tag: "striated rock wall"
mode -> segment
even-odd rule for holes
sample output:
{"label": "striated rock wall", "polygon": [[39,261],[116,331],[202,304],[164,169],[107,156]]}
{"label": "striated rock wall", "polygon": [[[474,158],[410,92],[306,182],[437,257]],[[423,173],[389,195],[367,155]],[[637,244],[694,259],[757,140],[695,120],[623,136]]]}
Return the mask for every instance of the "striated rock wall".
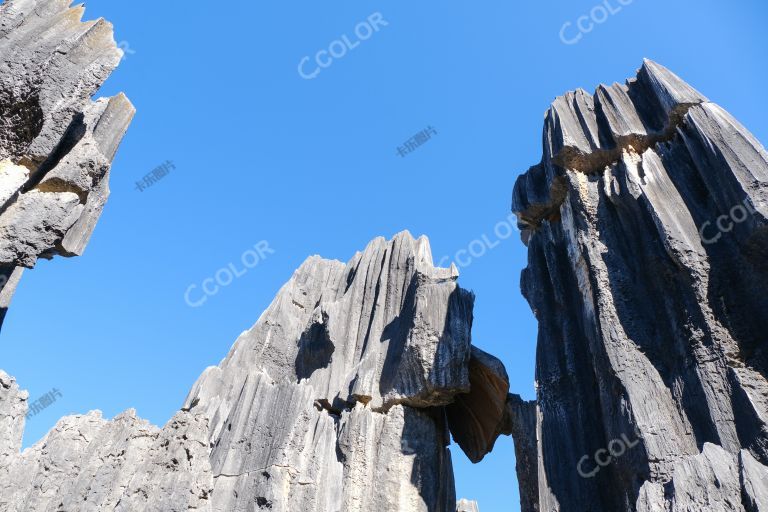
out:
{"label": "striated rock wall", "polygon": [[38,258],[80,255],[87,244],[109,194],[109,169],[119,144],[134,114],[134,108],[124,95],[92,101],[92,96],[120,62],[123,53],[114,42],[112,26],[104,20],[82,22],[83,6],[69,7],[71,2],[66,0],[6,0],[0,7],[0,324],[4,317],[23,268],[33,268]]}
{"label": "striated rock wall", "polygon": [[241,336],[220,366],[208,369],[192,389],[184,408],[194,412],[201,411],[210,419],[211,462],[215,483],[213,510],[245,510],[249,501],[258,496],[272,504],[273,510],[345,510],[455,510],[451,457],[447,449],[449,431],[443,407],[458,393],[469,391],[469,363],[473,296],[456,285],[457,270],[434,268],[427,240],[403,233],[390,242],[378,238],[346,265],[313,257],[304,262],[255,326]]}
{"label": "striated rock wall", "polygon": [[[150,425],[129,411],[108,422],[98,412],[63,418],[41,442],[18,454],[23,417],[0,401],[0,474],[0,510],[30,511],[65,510],[249,511],[264,510],[279,512],[455,511],[457,507],[449,445],[451,432],[472,460],[481,460],[508,426],[506,400],[510,383],[500,361],[471,345],[473,295],[457,286],[458,271],[434,267],[428,241],[403,232],[388,242],[379,237],[346,264],[312,256],[298,269],[253,327],[242,334],[221,364],[207,369],[192,389],[180,412],[162,429]],[[9,377],[0,375],[0,382],[9,382],[9,397],[18,396],[18,389]]]}
{"label": "striated rock wall", "polygon": [[[346,264],[311,257],[300,267],[254,326],[243,334],[220,365],[205,370],[178,413],[161,429],[127,412],[107,421],[97,412],[63,418],[41,442],[20,453],[28,397],[10,376],[0,371],[0,511],[66,511],[431,511],[477,510],[476,502],[456,502],[449,446],[451,436],[474,463],[483,459],[501,434],[514,436],[523,512],[590,511],[680,512],[693,510],[758,512],[768,510],[768,314],[768,152],[733,117],[662,66],[647,60],[634,80],[599,88],[593,96],[580,90],[556,99],[545,118],[543,159],[517,180],[512,200],[530,256],[521,286],[539,321],[536,403],[510,394],[507,374],[500,361],[471,345],[473,295],[457,286],[457,270],[434,268],[428,242],[403,232],[390,241],[378,238]],[[110,164],[135,111],[125,96],[91,100],[123,56],[105,20],[82,22],[83,7],[66,0],[8,0],[0,6],[0,324],[23,272],[42,258],[82,254],[107,199]]]}
{"label": "striated rock wall", "polygon": [[537,466],[517,467],[521,482],[537,482],[535,496],[529,484],[522,487],[523,499],[545,511],[768,511],[768,356],[766,340],[768,329],[768,152],[736,119],[660,65],[646,60],[636,77],[623,85],[601,86],[593,96],[580,89],[556,99],[545,118],[543,160],[518,179],[513,196],[513,210],[517,213],[529,252],[529,263],[522,276],[522,288],[540,324],[536,366],[537,389],[536,422],[514,434],[521,447],[537,439]]}
{"label": "striated rock wall", "polygon": [[[10,377],[0,371],[0,510],[20,511],[274,511],[456,511],[449,443],[452,432],[473,460],[481,460],[506,428],[508,379],[501,362],[471,345],[473,295],[457,286],[457,270],[434,268],[428,242],[403,233],[390,242],[378,238],[346,264],[311,257],[301,266],[253,328],[243,334],[220,365],[205,370],[180,411],[161,429],[128,412],[106,421],[98,411],[64,418],[37,444],[20,453],[28,397]],[[124,95],[92,101],[91,97],[122,59],[105,20],[82,22],[83,6],[70,7],[70,0],[7,0],[0,8],[0,322],[5,313],[24,268],[33,268],[38,259],[81,254],[107,200],[110,164],[135,111]]]}

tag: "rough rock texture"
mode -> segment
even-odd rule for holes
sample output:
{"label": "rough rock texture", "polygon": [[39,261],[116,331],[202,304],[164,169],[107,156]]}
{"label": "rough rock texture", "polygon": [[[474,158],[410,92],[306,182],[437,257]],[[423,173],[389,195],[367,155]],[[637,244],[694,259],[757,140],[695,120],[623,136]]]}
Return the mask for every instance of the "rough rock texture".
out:
{"label": "rough rock texture", "polygon": [[[449,441],[454,430],[473,460],[479,460],[492,448],[505,420],[508,380],[501,362],[471,346],[473,295],[457,287],[457,270],[434,268],[428,242],[403,233],[390,242],[378,238],[347,264],[312,257],[302,265],[254,327],[241,336],[224,362],[202,374],[182,408],[164,428],[156,428],[129,411],[107,422],[98,412],[63,418],[43,440],[19,454],[28,398],[8,375],[0,372],[0,510],[25,511],[285,511],[456,511]],[[107,200],[109,167],[135,110],[124,96],[92,101],[91,97],[122,59],[108,22],[81,22],[83,7],[69,8],[70,0],[9,0],[0,6],[0,323],[24,269],[34,267],[37,259],[81,254]],[[462,405],[448,415],[445,408],[457,400]]]}
{"label": "rough rock texture", "polygon": [[212,481],[208,463],[207,424],[204,418],[180,411],[162,430],[136,417],[134,411],[128,411],[108,422],[97,412],[63,418],[47,436],[35,445],[0,466],[0,510],[27,511],[131,511],[144,510],[178,512],[207,507]]}
{"label": "rough rock texture", "polygon": [[123,95],[91,101],[92,96],[120,62],[123,53],[115,44],[111,25],[103,20],[82,22],[83,6],[71,8],[69,0],[8,0],[0,6],[0,324],[4,316],[23,267],[33,268],[38,258],[79,255],[84,250],[109,194],[108,181],[110,166],[118,146],[134,114],[134,108]]}
{"label": "rough rock texture", "polygon": [[457,508],[456,512],[479,512],[479,508],[477,502],[464,499],[461,499],[457,504]]}
{"label": "rough rock texture", "polygon": [[506,403],[505,420],[501,434],[510,435],[514,438],[516,465],[516,470],[518,477],[518,483],[520,490],[521,512],[538,512],[538,471],[532,470],[538,466],[538,454],[536,430],[537,414],[535,401],[525,401],[518,395],[509,394]]}
{"label": "rough rock texture", "polygon": [[213,510],[245,510],[255,497],[263,498],[275,511],[382,510],[453,510],[455,506],[447,426],[443,406],[451,402],[457,393],[469,391],[469,363],[473,296],[456,285],[457,271],[433,267],[428,242],[403,233],[390,242],[378,238],[347,264],[313,257],[307,260],[284,287],[256,325],[242,335],[221,365],[207,370],[193,388],[184,407],[192,411],[203,411],[210,420],[211,463],[215,482]]}
{"label": "rough rock texture", "polygon": [[16,456],[21,449],[25,415],[27,411],[26,403],[28,396],[27,392],[20,390],[15,380],[0,369],[0,469],[7,466],[10,459]]}
{"label": "rough rock texture", "polygon": [[522,288],[540,324],[537,357],[537,414],[535,426],[520,420],[516,440],[523,446],[537,438],[537,466],[518,466],[521,482],[538,481],[535,496],[526,485],[520,491],[542,511],[762,511],[766,510],[768,451],[768,314],[768,152],[738,121],[662,66],[647,60],[636,78],[623,85],[601,86],[594,96],[580,90],[556,99],[545,118],[543,160],[517,180],[512,201],[529,249],[529,264],[522,275]]}
{"label": "rough rock texture", "polygon": [[[137,418],[132,410],[107,422],[97,412],[64,418],[42,441],[18,455],[22,415],[5,400],[0,405],[0,453],[8,453],[0,462],[0,510],[29,511],[68,510],[171,510],[306,512],[433,511],[456,512],[456,503],[449,445],[451,431],[458,433],[471,458],[482,459],[506,427],[508,382],[502,363],[471,345],[473,295],[457,286],[458,270],[434,268],[428,241],[403,232],[388,242],[377,238],[347,264],[311,257],[301,266],[252,328],[242,334],[220,366],[208,368],[193,387],[181,411],[161,430]],[[2,374],[3,390],[11,398],[19,395],[14,383]],[[459,408],[447,414],[446,405]]]}

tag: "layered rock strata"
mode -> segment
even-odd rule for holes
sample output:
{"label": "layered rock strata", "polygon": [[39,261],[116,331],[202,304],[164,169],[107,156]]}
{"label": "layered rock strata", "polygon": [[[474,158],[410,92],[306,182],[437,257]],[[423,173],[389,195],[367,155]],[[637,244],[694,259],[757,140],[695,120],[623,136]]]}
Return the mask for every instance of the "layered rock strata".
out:
{"label": "layered rock strata", "polygon": [[33,268],[39,258],[50,258],[56,255],[75,256],[83,252],[109,195],[109,170],[118,146],[134,114],[134,108],[124,95],[94,100],[90,99],[120,62],[123,54],[114,42],[112,26],[104,20],[82,22],[83,6],[69,7],[71,2],[66,0],[7,0],[0,7],[0,324],[3,319],[23,268]]}
{"label": "layered rock strata", "polygon": [[541,511],[768,511],[765,497],[768,490],[768,293],[768,153],[749,131],[725,111],[662,66],[647,60],[634,80],[599,88],[593,96],[581,90],[557,98],[545,116],[543,160],[517,179],[512,208],[517,213],[529,253],[529,263],[522,276],[522,289],[538,320],[536,423],[519,422],[515,440],[523,447],[537,440],[537,465],[518,466],[524,499]]}

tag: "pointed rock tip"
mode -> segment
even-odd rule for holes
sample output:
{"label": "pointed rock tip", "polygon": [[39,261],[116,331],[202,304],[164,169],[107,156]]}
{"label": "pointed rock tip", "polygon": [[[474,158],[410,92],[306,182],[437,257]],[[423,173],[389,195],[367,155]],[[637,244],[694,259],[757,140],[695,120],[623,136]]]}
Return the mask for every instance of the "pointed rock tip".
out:
{"label": "pointed rock tip", "polygon": [[657,74],[661,72],[669,73],[675,76],[677,76],[669,70],[669,69],[655,61],[651,59],[647,58],[643,58],[643,62],[641,66],[637,71],[637,75],[643,70],[644,70],[652,74]]}
{"label": "pointed rock tip", "polygon": [[404,239],[415,240],[415,239],[408,229],[406,229],[399,232],[394,235],[393,240],[400,239]]}
{"label": "pointed rock tip", "polygon": [[119,92],[114,96],[112,98],[113,101],[121,103],[130,111],[130,116],[131,120],[137,111],[136,107],[124,92]]}
{"label": "pointed rock tip", "polygon": [[344,263],[336,259],[325,258],[319,255],[315,254],[310,256],[305,259],[296,271],[297,272],[302,272],[308,270],[309,267],[314,267],[319,265],[328,264],[333,264],[344,265]]}

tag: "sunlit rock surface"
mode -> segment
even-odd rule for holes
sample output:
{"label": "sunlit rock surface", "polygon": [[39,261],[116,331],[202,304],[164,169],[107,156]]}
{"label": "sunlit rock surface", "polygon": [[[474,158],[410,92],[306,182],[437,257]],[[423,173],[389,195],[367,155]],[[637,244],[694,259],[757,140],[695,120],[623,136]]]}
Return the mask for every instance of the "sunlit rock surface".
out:
{"label": "sunlit rock surface", "polygon": [[[274,511],[456,511],[456,505],[449,445],[451,431],[462,432],[461,445],[475,461],[491,450],[505,420],[506,372],[498,361],[471,346],[473,295],[457,286],[457,270],[434,268],[428,241],[402,233],[389,242],[379,237],[347,264],[311,257],[300,267],[252,329],[243,334],[220,365],[204,371],[180,411],[161,429],[128,411],[109,421],[96,411],[64,418],[38,443],[20,453],[28,397],[10,376],[0,372],[0,510],[21,511]],[[110,164],[135,111],[125,96],[90,100],[123,56],[114,41],[111,26],[103,20],[82,22],[83,6],[70,7],[68,0],[9,0],[0,6],[0,322],[5,314],[24,268],[33,268],[39,258],[80,255],[86,245],[107,199]],[[446,407],[458,400],[465,405],[448,417]],[[465,404],[474,392],[480,402]]]}
{"label": "sunlit rock surface", "polygon": [[25,415],[27,410],[28,393],[20,390],[15,380],[0,369],[0,469],[5,468],[12,459],[17,456],[22,445],[22,440]]}
{"label": "sunlit rock surface", "polygon": [[636,78],[623,85],[601,86],[593,96],[580,90],[556,99],[545,118],[543,160],[516,181],[513,202],[529,252],[529,263],[522,276],[522,288],[539,322],[536,423],[515,433],[522,447],[537,439],[537,465],[518,465],[523,502],[542,511],[766,511],[768,448],[768,313],[768,152],[737,120],[662,66],[646,60]]}
{"label": "sunlit rock surface", "polygon": [[479,508],[477,502],[464,499],[461,499],[457,504],[456,512],[479,512]]}
{"label": "sunlit rock surface", "polygon": [[207,370],[195,385],[184,407],[193,412],[202,411],[210,420],[211,463],[215,481],[214,510],[244,510],[255,496],[262,498],[276,510],[455,510],[455,505],[447,423],[443,406],[453,401],[455,394],[469,391],[470,334],[474,296],[456,286],[457,270],[434,268],[428,242],[403,232],[390,242],[377,238],[347,264],[310,257],[297,271],[254,327],[242,335],[221,365]]}
{"label": "sunlit rock surface", "polygon": [[452,431],[472,460],[481,460],[507,428],[508,378],[501,362],[471,345],[473,295],[457,286],[457,269],[434,268],[428,240],[403,232],[390,241],[378,237],[346,264],[312,256],[297,270],[253,328],[243,333],[221,364],[207,369],[192,389],[181,410],[163,429],[148,424],[129,411],[108,422],[97,412],[63,418],[41,442],[18,454],[26,402],[11,378],[0,373],[0,455],[0,510],[103,510],[314,511],[382,511],[455,512],[457,507],[449,445]]}
{"label": "sunlit rock surface", "polygon": [[92,96],[120,62],[123,52],[116,46],[111,25],[102,19],[82,22],[83,6],[70,7],[70,0],[6,0],[0,7],[0,324],[5,314],[23,268],[33,268],[38,258],[80,255],[87,244],[109,194],[108,184],[110,167],[120,142],[134,114],[134,108],[124,95],[92,101]]}

